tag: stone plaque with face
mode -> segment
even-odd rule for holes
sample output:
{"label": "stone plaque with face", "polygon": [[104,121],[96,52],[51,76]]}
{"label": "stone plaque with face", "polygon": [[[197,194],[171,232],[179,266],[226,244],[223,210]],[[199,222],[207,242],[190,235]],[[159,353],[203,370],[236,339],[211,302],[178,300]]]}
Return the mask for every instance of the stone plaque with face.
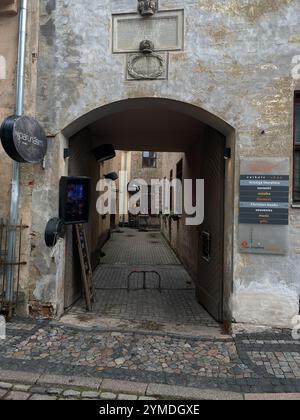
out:
{"label": "stone plaque with face", "polygon": [[157,12],[158,8],[158,0],[138,0],[138,10],[140,14],[144,17],[150,17],[154,15]]}

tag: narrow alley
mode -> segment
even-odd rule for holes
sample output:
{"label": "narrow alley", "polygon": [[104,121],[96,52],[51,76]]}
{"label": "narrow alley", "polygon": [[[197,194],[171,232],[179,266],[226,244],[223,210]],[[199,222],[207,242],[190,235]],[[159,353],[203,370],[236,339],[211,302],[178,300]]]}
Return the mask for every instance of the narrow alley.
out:
{"label": "narrow alley", "polygon": [[[97,297],[93,314],[88,315],[89,320],[95,316],[101,326],[101,318],[113,318],[122,321],[133,321],[135,328],[148,328],[157,330],[161,327],[174,329],[186,331],[187,326],[192,326],[200,331],[202,326],[205,329],[211,327],[214,334],[221,328],[197,301],[194,287],[191,278],[170,247],[167,242],[159,231],[138,232],[138,230],[126,228],[114,231],[110,240],[103,249],[105,256],[101,259],[101,263],[94,275],[95,279]],[[84,301],[79,301],[69,312],[67,317],[86,314]],[[146,289],[143,289],[143,273],[146,273]]]}

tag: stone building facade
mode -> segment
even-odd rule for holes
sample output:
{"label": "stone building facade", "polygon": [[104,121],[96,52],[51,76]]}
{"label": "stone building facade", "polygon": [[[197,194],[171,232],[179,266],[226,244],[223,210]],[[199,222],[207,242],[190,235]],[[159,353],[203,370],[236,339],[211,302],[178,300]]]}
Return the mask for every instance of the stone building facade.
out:
{"label": "stone building facade", "polygon": [[158,153],[154,151],[153,154],[155,163],[147,162],[149,160],[153,158],[148,158],[150,152],[144,151],[140,151],[136,152],[131,152],[131,179],[141,179],[145,180],[149,185],[152,179],[159,179],[162,177],[162,173],[163,159],[164,155],[162,153]]}
{"label": "stone building facade", "polygon": [[[211,226],[222,247],[222,284],[218,286],[219,296],[216,300],[221,320],[286,327],[291,325],[292,318],[299,313],[300,280],[299,261],[300,210],[293,205],[294,100],[295,92],[300,90],[300,81],[293,73],[296,58],[300,53],[299,23],[300,5],[298,0],[199,0],[160,0],[154,29],[150,19],[137,14],[137,0],[102,0],[99,8],[99,1],[53,0],[31,1],[39,31],[32,21],[28,30],[32,38],[39,41],[37,89],[28,87],[27,112],[35,114],[43,125],[49,138],[49,149],[44,169],[34,166],[25,166],[22,178],[22,210],[30,227],[28,237],[28,264],[22,275],[22,290],[24,294],[24,307],[27,313],[34,308],[38,312],[48,306],[56,317],[63,313],[65,298],[65,279],[68,274],[67,238],[59,243],[54,251],[49,251],[44,244],[43,233],[48,219],[57,215],[59,177],[69,174],[72,164],[63,158],[64,148],[74,149],[74,139],[84,133],[90,149],[102,143],[113,143],[118,150],[151,150],[159,152],[184,153],[187,175],[203,176],[214,185],[220,185],[209,175],[222,171],[221,161],[216,165],[212,144],[218,145],[218,158],[224,148],[231,149],[231,158],[224,162],[224,186],[217,197],[208,195],[208,208],[215,209],[222,199],[222,212],[218,212],[219,227]],[[241,169],[248,158],[264,159],[276,166],[283,159],[288,159],[289,187],[289,226],[285,228],[286,248],[282,254],[246,253],[240,252],[239,198]],[[190,254],[199,259],[200,248],[194,245],[204,234],[195,229],[179,226],[180,245],[174,236],[170,239],[188,265]],[[31,54],[38,51],[28,44],[28,71],[35,73],[36,65]],[[9,189],[6,178],[1,186],[2,197]],[[82,161],[91,159],[83,147],[81,157]],[[166,173],[177,164],[170,159]],[[198,274],[195,264],[191,270],[197,280]],[[8,111],[1,109],[3,118]]]}

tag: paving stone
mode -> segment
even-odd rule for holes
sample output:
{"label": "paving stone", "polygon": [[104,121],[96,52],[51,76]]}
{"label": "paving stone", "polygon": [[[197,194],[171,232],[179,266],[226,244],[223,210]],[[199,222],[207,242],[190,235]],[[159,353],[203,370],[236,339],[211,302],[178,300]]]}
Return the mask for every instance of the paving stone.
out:
{"label": "paving stone", "polygon": [[42,375],[37,383],[41,384],[45,384],[52,385],[50,384],[59,385],[69,386],[71,385],[73,386],[99,390],[102,380],[94,378],[72,376],[50,375],[46,374],[48,375]]}
{"label": "paving stone", "polygon": [[95,399],[99,398],[99,393],[97,392],[89,391],[85,391],[87,392],[82,392],[82,398],[87,399]]}
{"label": "paving stone", "polygon": [[60,395],[62,394],[64,390],[61,388],[51,388],[47,390],[47,394],[52,395]]}
{"label": "paving stone", "polygon": [[100,396],[102,400],[115,400],[117,399],[117,395],[112,393],[106,392],[102,392]]}
{"label": "paving stone", "polygon": [[0,382],[0,389],[10,389],[14,386],[12,384],[3,382]]}
{"label": "paving stone", "polygon": [[118,393],[140,395],[144,395],[146,394],[147,384],[143,383],[131,382],[127,381],[111,380],[105,379],[102,384],[101,386],[101,390],[106,391],[110,391]]}
{"label": "paving stone", "polygon": [[40,376],[40,374],[39,373],[19,371],[15,371],[0,369],[0,381],[2,381],[7,382],[5,381],[11,382],[9,381],[22,383],[24,382],[27,383],[36,383]]}
{"label": "paving stone", "polygon": [[256,401],[254,400],[263,401],[268,401],[279,400],[286,401],[284,400],[296,401],[296,400],[300,401],[300,393],[296,394],[295,393],[291,394],[284,394],[280,393],[272,394],[266,394],[262,393],[260,394],[246,394],[245,396],[245,400],[250,401]]}
{"label": "paving stone", "polygon": [[28,400],[31,394],[17,391],[11,391],[5,396],[5,400],[10,400],[17,401]]}
{"label": "paving stone", "polygon": [[54,396],[46,395],[40,394],[42,395],[35,394],[30,397],[30,400],[39,401],[56,400],[56,397]]}
{"label": "paving stone", "polygon": [[1,389],[0,387],[0,399],[1,399],[7,394],[8,390],[6,389]]}
{"label": "paving stone", "polygon": [[30,390],[31,386],[29,385],[24,385],[20,384],[18,385],[14,385],[13,390],[16,391],[26,392]]}
{"label": "paving stone", "polygon": [[147,390],[147,396],[157,396],[165,398],[172,398],[194,400],[243,400],[243,396],[241,394],[230,392],[225,392],[217,390],[205,389],[186,388],[177,386],[160,385],[154,384],[150,384]]}
{"label": "paving stone", "polygon": [[30,390],[30,392],[33,394],[46,394],[47,392],[47,388],[34,386],[34,388],[33,386]]}
{"label": "paving stone", "polygon": [[118,396],[118,400],[128,401],[132,401],[130,400],[134,401],[138,400],[138,397],[134,395],[131,395],[121,394],[119,395]]}
{"label": "paving stone", "polygon": [[81,396],[81,392],[80,391],[72,390],[67,390],[63,392],[63,396],[65,397],[69,397],[74,398],[72,397],[79,398]]}
{"label": "paving stone", "polygon": [[125,363],[125,359],[123,358],[119,358],[121,359],[116,359],[115,362],[117,366],[123,365]]}

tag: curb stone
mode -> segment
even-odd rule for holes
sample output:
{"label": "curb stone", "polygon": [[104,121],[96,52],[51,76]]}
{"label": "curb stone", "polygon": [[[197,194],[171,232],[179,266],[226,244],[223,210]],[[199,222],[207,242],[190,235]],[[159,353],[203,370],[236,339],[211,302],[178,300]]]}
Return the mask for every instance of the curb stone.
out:
{"label": "curb stone", "polygon": [[[55,399],[62,395],[67,398],[68,397],[94,399],[99,399],[99,395],[102,400],[153,400],[157,399],[162,400],[187,400],[191,401],[216,400],[244,400],[248,401],[263,400],[296,400],[300,401],[300,393],[271,393],[267,394],[263,393],[259,394],[251,393],[247,394],[223,391],[214,389],[202,389],[151,383],[147,384],[128,381],[89,378],[87,377],[75,377],[67,376],[35,374],[23,372],[7,371],[0,370],[0,399],[21,400]],[[50,386],[44,389],[45,393],[41,394],[35,393],[34,390],[41,390],[40,386]]]}
{"label": "curb stone", "polygon": [[244,400],[243,394],[216,390],[190,388],[186,387],[174,386],[154,384],[150,384],[147,390],[147,396],[156,396],[164,398],[170,398],[187,400]]}

